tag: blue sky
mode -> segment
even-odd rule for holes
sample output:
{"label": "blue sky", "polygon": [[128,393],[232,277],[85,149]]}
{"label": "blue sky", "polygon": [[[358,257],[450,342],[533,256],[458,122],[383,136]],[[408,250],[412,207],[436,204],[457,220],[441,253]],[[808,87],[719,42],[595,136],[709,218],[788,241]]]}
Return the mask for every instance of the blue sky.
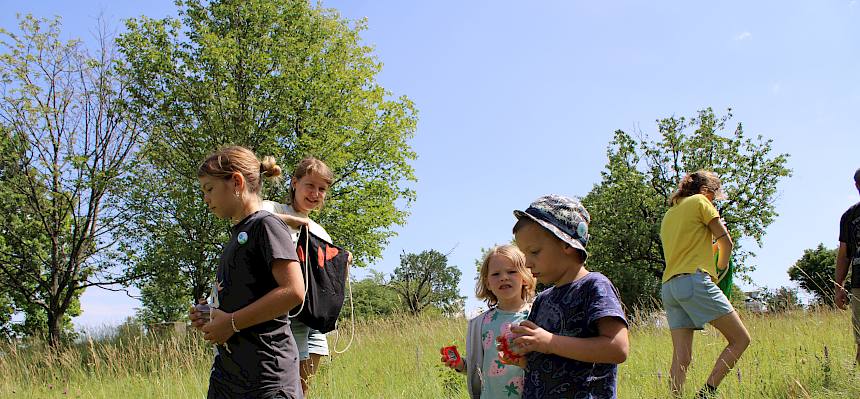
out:
{"label": "blue sky", "polygon": [[[789,153],[794,176],[780,183],[776,207],[780,215],[768,229],[750,278],[759,286],[777,287],[791,284],[785,271],[808,249],[820,244],[836,247],[840,213],[860,199],[850,177],[860,165],[860,111],[860,5],[856,0],[688,2],[684,1],[540,2],[482,1],[441,1],[425,2],[341,0],[323,2],[349,19],[368,18],[368,29],[362,35],[384,66],[377,80],[395,95],[409,95],[419,110],[419,126],[412,144],[419,157],[415,164],[417,198],[407,225],[399,229],[375,269],[389,273],[398,265],[401,251],[453,250],[448,260],[462,269],[461,293],[468,297],[467,311],[481,305],[474,298],[474,263],[482,248],[511,240],[512,211],[543,194],[585,195],[598,180],[605,163],[605,149],[615,129],[655,134],[655,119],[671,116],[692,116],[697,110],[711,106],[719,115],[731,106],[735,123],[743,122],[746,134],[772,138],[775,151]],[[14,12],[30,12],[38,16],[61,15],[68,35],[88,38],[100,11],[117,27],[124,18],[141,15],[156,17],[176,14],[172,0],[1,1],[0,27],[15,28]],[[115,324],[133,312],[136,302],[117,293],[91,289],[82,296],[83,315],[74,320],[79,327]]]}

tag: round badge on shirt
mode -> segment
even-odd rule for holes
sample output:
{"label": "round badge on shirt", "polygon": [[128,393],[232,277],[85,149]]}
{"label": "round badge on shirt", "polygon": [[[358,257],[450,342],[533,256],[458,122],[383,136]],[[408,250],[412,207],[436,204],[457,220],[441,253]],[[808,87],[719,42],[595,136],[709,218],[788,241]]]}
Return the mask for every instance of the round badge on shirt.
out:
{"label": "round badge on shirt", "polygon": [[248,235],[247,233],[243,231],[244,232],[240,232],[237,237],[237,242],[238,240],[239,244],[244,244],[246,243],[248,239]]}

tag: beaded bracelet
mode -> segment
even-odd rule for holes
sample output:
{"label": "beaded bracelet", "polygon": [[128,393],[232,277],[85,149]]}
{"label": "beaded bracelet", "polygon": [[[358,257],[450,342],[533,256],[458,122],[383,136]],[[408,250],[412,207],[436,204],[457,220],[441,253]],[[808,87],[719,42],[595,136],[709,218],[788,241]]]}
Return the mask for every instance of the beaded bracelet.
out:
{"label": "beaded bracelet", "polygon": [[231,326],[234,333],[239,333],[240,331],[241,330],[237,329],[235,324],[234,317],[234,313],[231,313]]}

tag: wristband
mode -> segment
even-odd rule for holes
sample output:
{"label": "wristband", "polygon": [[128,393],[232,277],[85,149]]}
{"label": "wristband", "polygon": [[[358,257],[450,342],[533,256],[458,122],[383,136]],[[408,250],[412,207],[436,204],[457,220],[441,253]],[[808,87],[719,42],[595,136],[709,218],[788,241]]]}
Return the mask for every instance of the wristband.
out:
{"label": "wristband", "polygon": [[240,330],[236,328],[234,317],[234,313],[231,313],[231,326],[234,333],[239,333],[240,331]]}

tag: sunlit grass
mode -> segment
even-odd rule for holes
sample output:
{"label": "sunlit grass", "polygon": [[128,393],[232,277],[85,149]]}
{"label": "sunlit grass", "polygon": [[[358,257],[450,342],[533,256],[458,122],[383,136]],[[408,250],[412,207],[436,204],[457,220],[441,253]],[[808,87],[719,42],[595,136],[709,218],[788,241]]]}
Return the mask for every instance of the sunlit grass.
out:
{"label": "sunlit grass", "polygon": [[[212,353],[195,332],[182,336],[150,337],[132,334],[77,345],[54,354],[39,343],[26,347],[0,346],[0,397],[157,398],[189,398],[205,396]],[[849,330],[850,316],[843,312],[799,312],[772,316],[742,315],[753,337],[752,345],[719,389],[722,398],[835,398],[860,397],[860,386],[853,366],[854,342]],[[312,398],[465,398],[465,378],[440,366],[438,348],[453,343],[464,349],[466,324],[463,319],[402,317],[357,324],[354,341],[348,351],[325,361],[313,382]],[[619,367],[619,398],[668,398],[668,370],[671,353],[669,330],[649,325],[635,325],[631,330],[631,349],[629,360]],[[694,358],[688,378],[689,396],[702,385],[725,341],[711,328],[695,335]],[[334,333],[329,336],[332,349],[343,349],[349,338],[349,326],[344,324],[341,339],[336,344]]]}

